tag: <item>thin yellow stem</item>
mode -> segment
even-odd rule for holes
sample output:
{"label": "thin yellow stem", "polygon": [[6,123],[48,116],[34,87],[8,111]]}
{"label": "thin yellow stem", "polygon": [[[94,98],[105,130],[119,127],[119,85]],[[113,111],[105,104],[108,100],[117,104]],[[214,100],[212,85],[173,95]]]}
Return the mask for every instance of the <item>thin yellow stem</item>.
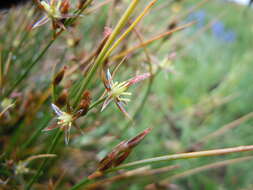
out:
{"label": "thin yellow stem", "polygon": [[229,148],[221,149],[216,149],[212,150],[195,152],[185,153],[175,154],[157,157],[141,160],[122,165],[116,168],[112,169],[113,171],[116,170],[127,168],[134,166],[144,165],[153,163],[157,162],[174,160],[183,159],[187,159],[203,157],[215,156],[228,154],[232,153],[249,151],[253,151],[253,145],[249,145],[247,146],[242,146]]}
{"label": "thin yellow stem", "polygon": [[158,0],[153,0],[153,1],[149,3],[149,4],[143,11],[134,21],[128,28],[119,38],[112,46],[108,51],[105,56],[105,58],[109,57],[111,54],[113,50],[115,50],[116,46],[117,48],[118,46],[135,27],[149,11],[154,5],[157,1]]}
{"label": "thin yellow stem", "polygon": [[166,36],[173,34],[173,33],[184,29],[193,25],[194,24],[196,23],[194,22],[190,22],[192,23],[188,23],[184,25],[178,27],[172,30],[169,30],[150,39],[133,47],[122,52],[114,56],[112,56],[111,60],[113,60],[113,61],[123,57],[140,48],[142,48],[154,42],[155,41],[160,39]]}

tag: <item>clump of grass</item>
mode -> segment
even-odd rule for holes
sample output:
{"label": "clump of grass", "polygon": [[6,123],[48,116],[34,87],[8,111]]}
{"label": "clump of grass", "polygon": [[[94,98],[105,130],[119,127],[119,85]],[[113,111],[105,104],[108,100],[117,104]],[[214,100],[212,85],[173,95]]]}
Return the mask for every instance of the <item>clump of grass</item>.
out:
{"label": "clump of grass", "polygon": [[[213,24],[225,15],[222,13],[207,21],[202,28],[196,30],[196,21],[187,22],[186,17],[209,2],[205,0],[198,2],[173,2],[169,4],[155,0],[145,1],[136,0],[123,2],[110,0],[106,1],[79,0],[76,4],[68,0],[36,0],[34,5],[11,10],[5,15],[0,27],[9,35],[0,38],[0,95],[1,149],[1,184],[4,188],[29,189],[45,188],[56,189],[93,189],[107,185],[111,189],[118,188],[118,183],[129,184],[129,179],[143,179],[139,181],[134,180],[128,188],[132,187],[157,189],[155,184],[166,187],[170,186],[174,180],[182,179],[203,171],[249,160],[252,156],[246,156],[214,162],[203,158],[252,151],[252,145],[238,146],[249,142],[219,144],[219,149],[210,148],[209,143],[253,118],[251,110],[238,111],[239,117],[232,117],[223,113],[235,99],[242,98],[240,94],[230,93],[228,88],[234,85],[240,77],[234,68],[223,77],[223,68],[214,67],[213,74],[199,74],[213,67],[196,66],[194,54],[203,50],[190,50],[186,49],[203,35],[210,41],[212,40],[208,32]],[[175,160],[196,158],[196,164],[187,170],[181,171],[180,167],[184,162]],[[157,10],[168,17],[166,8],[171,8],[172,14],[169,20],[161,20]],[[210,81],[200,81],[200,76],[210,77]],[[236,103],[230,110],[240,110]],[[207,61],[201,52],[198,59]],[[213,129],[217,123],[225,126]],[[170,75],[165,80],[161,74]],[[113,108],[112,100],[118,108]],[[131,101],[126,96],[132,95]],[[219,79],[213,79],[214,74]],[[219,43],[213,39],[212,43]],[[199,83],[199,90],[195,87]]]}

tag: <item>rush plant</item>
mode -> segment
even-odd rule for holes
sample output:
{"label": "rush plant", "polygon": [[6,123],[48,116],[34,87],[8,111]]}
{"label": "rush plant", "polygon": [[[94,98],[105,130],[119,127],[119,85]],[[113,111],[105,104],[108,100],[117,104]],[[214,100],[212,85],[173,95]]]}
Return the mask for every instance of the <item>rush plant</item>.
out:
{"label": "rush plant", "polygon": [[[245,46],[251,46],[245,42],[239,49],[234,31],[233,41],[223,41],[211,32],[212,26],[226,15],[226,11],[216,15],[215,11],[221,2],[193,1],[125,0],[127,1],[109,0],[104,1],[96,0],[35,0],[33,3],[10,9],[0,17],[0,141],[0,189],[91,189],[134,189],[157,190],[164,188],[197,188],[214,186],[217,190],[220,182],[216,179],[219,174],[213,176],[207,172],[194,180],[192,176],[201,172],[212,169],[223,170],[224,176],[230,179],[222,184],[229,189],[236,180],[240,186],[251,184],[247,179],[252,157],[250,153],[253,149],[251,138],[247,136],[250,132],[249,123],[253,116],[252,107],[247,103],[252,97],[253,88],[248,86],[253,80],[248,64],[237,65],[238,60],[249,63],[251,52]],[[251,32],[237,31],[251,42]],[[235,21],[227,19],[227,28],[231,27]],[[237,171],[241,171],[244,176],[236,176]],[[239,20],[247,25],[250,21]],[[226,29],[224,24],[223,29],[229,32],[233,29]],[[205,10],[205,15],[197,12]],[[232,11],[234,6],[228,6]]]}

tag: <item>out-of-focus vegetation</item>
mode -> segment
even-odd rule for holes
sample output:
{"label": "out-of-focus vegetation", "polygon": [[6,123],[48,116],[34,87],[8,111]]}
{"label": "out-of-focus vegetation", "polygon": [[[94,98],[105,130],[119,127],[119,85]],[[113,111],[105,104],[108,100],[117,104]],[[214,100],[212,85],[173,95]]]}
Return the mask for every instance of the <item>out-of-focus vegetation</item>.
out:
{"label": "out-of-focus vegetation", "polygon": [[[253,150],[252,131],[253,103],[252,47],[253,41],[253,14],[251,8],[221,1],[196,0],[184,1],[101,0],[73,1],[59,0],[48,4],[52,9],[47,9],[39,2],[18,7],[2,12],[0,18],[0,175],[0,188],[5,189],[120,189],[132,190],[195,189],[253,189],[252,177],[253,158],[251,152],[243,152]],[[46,24],[41,23],[39,18],[48,19]],[[57,2],[62,2],[61,7],[57,7]]]}

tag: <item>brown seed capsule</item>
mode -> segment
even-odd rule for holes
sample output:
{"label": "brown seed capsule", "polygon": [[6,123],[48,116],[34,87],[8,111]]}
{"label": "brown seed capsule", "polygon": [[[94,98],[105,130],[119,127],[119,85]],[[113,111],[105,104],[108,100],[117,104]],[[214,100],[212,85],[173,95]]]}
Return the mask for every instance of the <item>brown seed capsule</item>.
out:
{"label": "brown seed capsule", "polygon": [[78,7],[78,9],[82,9],[87,0],[79,0]]}
{"label": "brown seed capsule", "polygon": [[101,41],[96,51],[95,56],[95,57],[98,56],[101,51],[109,38],[112,32],[112,29],[108,27],[105,27],[104,30],[104,35],[103,33],[104,37],[102,41]]}
{"label": "brown seed capsule", "polygon": [[122,158],[120,157],[125,153],[123,152],[129,151],[126,146],[126,141],[121,141],[123,142],[120,142],[117,146],[113,148],[112,152],[111,152],[104,157],[99,163],[98,168],[99,171],[104,171],[118,164],[115,163],[115,161],[119,161],[118,159]]}
{"label": "brown seed capsule", "polygon": [[178,24],[179,23],[175,20],[173,21],[168,25],[168,29],[171,30],[175,28],[176,28],[176,27]]}
{"label": "brown seed capsule", "polygon": [[57,99],[55,103],[55,105],[56,105],[61,108],[62,107],[66,105],[67,104],[67,100],[68,96],[67,90],[64,90]]}
{"label": "brown seed capsule", "polygon": [[83,96],[82,94],[82,99],[79,105],[79,109],[78,114],[77,112],[78,117],[83,116],[88,112],[91,101],[91,95],[89,91],[84,91]]}
{"label": "brown seed capsule", "polygon": [[64,66],[55,76],[53,80],[53,85],[55,86],[59,84],[62,80],[64,76],[65,72],[67,68],[67,66]]}
{"label": "brown seed capsule", "polygon": [[127,146],[130,148],[132,148],[138,145],[148,133],[151,133],[149,132],[153,129],[151,128],[149,128],[145,130],[141,133],[135,137],[131,139],[127,142]]}
{"label": "brown seed capsule", "polygon": [[99,163],[97,170],[88,177],[90,179],[94,179],[94,178],[102,176],[104,172],[108,169],[115,167],[116,167],[122,163],[129,155],[134,147],[138,145],[143,139],[152,129],[150,128],[148,128],[133,138],[127,141],[123,141],[113,148],[113,150],[102,159]]}
{"label": "brown seed capsule", "polygon": [[[179,23],[175,20],[174,20],[170,23],[169,23],[168,27],[167,25],[168,30],[172,30],[176,28],[178,24]],[[167,36],[162,40],[165,41],[171,38],[173,36],[171,35]]]}
{"label": "brown seed capsule", "polygon": [[115,159],[113,163],[113,167],[119,166],[129,155],[131,153],[131,149],[127,149],[126,151],[121,154]]}

